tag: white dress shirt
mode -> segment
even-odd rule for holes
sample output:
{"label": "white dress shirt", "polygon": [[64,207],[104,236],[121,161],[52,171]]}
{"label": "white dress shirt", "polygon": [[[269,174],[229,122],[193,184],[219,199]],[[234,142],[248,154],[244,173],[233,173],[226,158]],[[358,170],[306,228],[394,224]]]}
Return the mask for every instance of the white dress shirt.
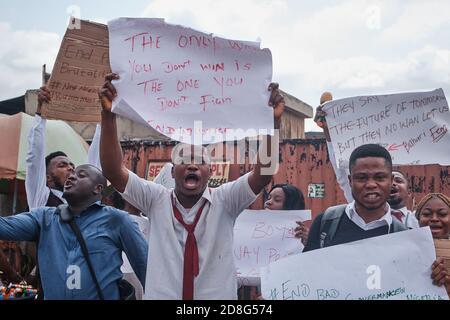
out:
{"label": "white dress shirt", "polygon": [[[190,209],[185,209],[176,198],[175,204],[187,224],[192,223],[198,209],[207,201],[194,232],[197,242],[199,257],[199,274],[194,280],[194,299],[211,299],[220,300],[237,298],[237,281],[233,253],[233,231],[235,220],[240,213],[255,201],[256,197],[248,183],[249,173],[234,181],[213,189],[206,188],[200,200]],[[187,236],[187,232],[174,216],[172,205],[172,201],[174,194],[173,190],[140,178],[130,171],[126,188],[123,194],[124,198],[137,208],[146,214],[150,221],[149,242],[149,252],[147,268],[145,299],[182,299],[184,255],[184,248]]]}
{"label": "white dress shirt", "polygon": [[[399,209],[395,209],[397,211],[400,211],[402,214],[401,222],[408,228],[412,229],[419,228],[419,223],[417,219],[414,214],[406,208],[406,206]],[[391,209],[391,210],[395,210],[393,209]]]}
{"label": "white dress shirt", "polygon": [[345,211],[349,219],[354,222],[357,226],[366,231],[378,228],[386,225],[390,226],[392,223],[392,218],[391,211],[390,207],[388,203],[386,203],[386,211],[385,215],[378,219],[371,222],[367,223],[363,220],[357,212],[355,206],[355,202],[353,201],[347,205]]}
{"label": "white dress shirt", "polygon": [[47,177],[46,179],[45,152],[45,139],[46,119],[41,118],[39,115],[35,115],[32,126],[28,135],[28,150],[26,160],[27,169],[26,173],[25,184],[27,199],[29,210],[39,207],[45,206],[48,200],[50,193],[50,191],[64,203],[66,203],[65,199],[62,196],[63,193],[59,190],[51,189],[46,185]]}

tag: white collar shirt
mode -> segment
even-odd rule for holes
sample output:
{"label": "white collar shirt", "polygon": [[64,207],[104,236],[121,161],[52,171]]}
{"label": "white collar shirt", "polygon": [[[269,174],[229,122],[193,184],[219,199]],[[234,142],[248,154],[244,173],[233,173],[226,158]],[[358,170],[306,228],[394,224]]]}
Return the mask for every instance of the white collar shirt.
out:
{"label": "white collar shirt", "polygon": [[[227,183],[217,188],[205,190],[200,200],[190,209],[186,209],[175,199],[175,203],[186,223],[191,224],[199,208],[207,201],[201,215],[194,232],[197,242],[199,257],[199,274],[194,280],[194,299],[223,300],[237,298],[237,282],[233,251],[233,230],[235,221],[239,214],[255,201],[256,197],[248,183],[248,173],[235,181]],[[187,232],[174,216],[172,204],[173,190],[140,178],[135,174],[129,171],[129,178],[122,197],[140,210],[149,218],[149,251],[144,299],[182,299],[184,254],[184,247],[187,236]]]}
{"label": "white collar shirt", "polygon": [[366,231],[378,228],[386,225],[390,226],[392,223],[392,219],[390,206],[386,202],[386,213],[380,218],[376,220],[366,223],[357,212],[355,206],[355,201],[353,201],[347,205],[345,211],[349,219],[362,229]]}

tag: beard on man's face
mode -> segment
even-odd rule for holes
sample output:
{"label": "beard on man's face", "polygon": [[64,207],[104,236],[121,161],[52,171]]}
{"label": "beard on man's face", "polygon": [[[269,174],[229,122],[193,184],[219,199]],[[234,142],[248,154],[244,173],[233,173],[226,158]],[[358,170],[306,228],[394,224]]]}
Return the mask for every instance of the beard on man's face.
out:
{"label": "beard on man's face", "polygon": [[390,206],[396,206],[400,204],[403,200],[399,197],[393,197],[391,198],[392,197],[388,198],[387,202],[388,202]]}
{"label": "beard on man's face", "polygon": [[54,189],[62,191],[64,190],[64,182],[62,182],[60,178],[55,175],[51,175],[51,178],[54,185]]}

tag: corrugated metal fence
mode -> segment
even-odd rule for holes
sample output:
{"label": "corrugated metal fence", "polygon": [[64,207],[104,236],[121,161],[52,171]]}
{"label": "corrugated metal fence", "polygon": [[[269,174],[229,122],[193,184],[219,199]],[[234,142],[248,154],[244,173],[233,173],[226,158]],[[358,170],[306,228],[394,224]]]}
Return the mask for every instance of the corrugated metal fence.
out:
{"label": "corrugated metal fence", "polygon": [[[330,206],[346,202],[342,191],[337,183],[333,169],[330,162],[325,140],[321,139],[303,140],[284,140],[280,145],[280,166],[278,172],[273,179],[273,183],[290,183],[298,187],[305,194],[306,208],[311,209],[314,217]],[[425,166],[403,166],[395,167],[406,174],[412,195],[407,207],[413,207],[413,201],[418,202],[425,195],[430,192],[441,192],[450,196],[450,166],[427,165]],[[147,162],[170,161],[173,143],[161,142],[143,142],[128,142],[122,144],[124,151],[124,160],[128,168],[135,172],[142,177],[146,177]],[[245,164],[234,164],[230,165],[229,181],[235,180],[240,176],[251,170],[251,166],[248,162],[248,153],[247,151]],[[252,205],[252,209],[260,209],[263,205],[264,194]],[[308,192],[310,186],[320,189],[318,197],[310,197]],[[323,198],[320,194],[323,190]]]}

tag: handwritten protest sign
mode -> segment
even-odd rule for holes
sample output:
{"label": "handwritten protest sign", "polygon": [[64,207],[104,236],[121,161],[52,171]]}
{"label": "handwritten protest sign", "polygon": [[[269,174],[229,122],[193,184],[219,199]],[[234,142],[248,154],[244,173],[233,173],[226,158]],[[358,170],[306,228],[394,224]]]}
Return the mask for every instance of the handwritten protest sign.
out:
{"label": "handwritten protest sign", "polygon": [[48,86],[51,92],[51,103],[43,105],[42,113],[43,117],[57,119],[72,121],[89,122],[99,122],[101,106],[98,96],[98,90],[103,85],[105,75],[111,72],[109,64],[108,33],[106,25],[80,20],[77,28],[68,28],[63,39],[53,70]]}
{"label": "handwritten protest sign", "polygon": [[[184,27],[166,23],[161,19],[135,19],[121,18],[109,22],[111,70],[120,75],[120,79],[113,82],[119,93],[113,104],[113,112],[150,126],[173,139],[190,143],[200,144],[239,139],[250,135],[267,134],[267,130],[273,128],[273,111],[268,105],[269,93],[267,89],[271,81],[272,71],[271,52],[267,49],[260,49],[260,43],[229,40]],[[260,129],[267,129],[259,133]]]}
{"label": "handwritten protest sign", "polygon": [[302,221],[311,220],[311,210],[246,210],[241,213],[236,221],[234,231],[234,255],[238,278],[241,285],[259,285],[259,268],[290,255],[302,253],[303,248],[300,239],[295,238],[295,234],[294,230],[297,226],[296,221]]}
{"label": "handwritten protest sign", "polygon": [[436,258],[431,231],[426,227],[386,235],[346,244],[329,247],[304,253],[272,263],[261,271],[261,281],[263,298],[273,300],[382,300],[386,299],[417,300],[447,300],[448,296],[444,287],[433,286],[431,279],[431,266]]}
{"label": "handwritten protest sign", "polygon": [[443,90],[439,89],[429,92],[423,92],[370,96],[362,96],[327,102],[323,108],[327,113],[326,117],[338,167],[347,168],[351,152],[360,145],[370,143],[376,143],[385,147],[390,153],[395,164],[431,164],[438,163],[442,165],[450,164],[448,153],[450,142],[450,136],[448,132],[450,125],[450,111]]}

